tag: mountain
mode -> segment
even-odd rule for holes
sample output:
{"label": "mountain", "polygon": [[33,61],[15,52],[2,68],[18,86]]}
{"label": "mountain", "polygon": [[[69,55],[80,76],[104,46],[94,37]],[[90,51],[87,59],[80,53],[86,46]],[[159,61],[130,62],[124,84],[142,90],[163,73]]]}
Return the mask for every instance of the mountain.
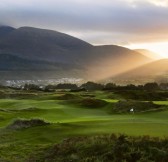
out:
{"label": "mountain", "polygon": [[1,39],[14,30],[15,30],[15,28],[8,26],[0,26],[0,39]]}
{"label": "mountain", "polygon": [[77,68],[74,64],[67,64],[52,62],[43,61],[39,60],[29,60],[24,58],[20,58],[20,57],[8,54],[0,54],[0,69],[3,70],[11,71],[20,70],[60,70],[61,68],[66,70],[70,69]]}
{"label": "mountain", "polygon": [[158,54],[149,50],[143,49],[136,49],[135,51],[140,53],[143,54],[143,55],[148,57],[154,60],[162,59],[160,58],[162,57]]}
{"label": "mountain", "polygon": [[[43,71],[47,70],[47,71],[51,70],[52,74],[51,76],[62,76],[66,77],[70,75],[73,74],[77,77],[85,77],[88,79],[99,79],[103,78],[123,72],[139,66],[143,64],[151,61],[151,59],[135,51],[122,47],[114,45],[94,46],[84,41],[69,35],[55,31],[51,30],[41,29],[30,27],[22,27],[17,29],[11,28],[4,36],[0,38],[0,55],[3,55],[0,59],[4,58],[4,60],[0,62],[4,65],[0,67],[0,71],[10,71],[9,68],[10,67],[16,71],[22,71],[26,70],[26,73],[24,73],[24,78],[28,72],[28,70],[30,74],[32,71],[32,77],[37,74],[32,69],[36,69]],[[5,60],[4,54],[9,58]],[[64,68],[64,67],[68,67],[68,70]],[[0,29],[0,32],[5,30]],[[15,62],[10,61],[15,59]],[[58,70],[58,65],[61,70]],[[18,78],[22,77],[20,74]],[[14,73],[10,73],[11,76]],[[42,74],[45,75],[45,73]],[[31,74],[30,77],[31,80]],[[12,76],[9,77],[12,78]]]}
{"label": "mountain", "polygon": [[70,54],[72,50],[77,50],[85,49],[91,47],[91,45],[90,44],[66,34],[50,30],[40,29],[29,27],[22,27],[20,28],[15,30],[9,33],[7,36],[0,40],[0,49],[1,53],[5,53],[14,54],[21,57],[25,57],[31,59],[35,59],[40,60],[38,59],[44,60],[53,61],[60,61],[65,62],[70,59],[71,59],[71,55]]}
{"label": "mountain", "polygon": [[16,56],[8,54],[0,54],[0,72],[1,80],[8,80],[27,79],[25,80],[34,79],[49,79],[60,78],[65,76],[65,71],[67,77],[71,77],[80,76],[81,71],[84,71],[84,69],[81,69],[73,64],[56,63],[52,62],[37,60],[30,60]]}
{"label": "mountain", "polygon": [[126,80],[133,81],[138,81],[144,83],[147,81],[168,81],[168,59],[161,59],[141,66],[132,70],[126,72],[114,77],[113,79],[115,80],[122,81]]}

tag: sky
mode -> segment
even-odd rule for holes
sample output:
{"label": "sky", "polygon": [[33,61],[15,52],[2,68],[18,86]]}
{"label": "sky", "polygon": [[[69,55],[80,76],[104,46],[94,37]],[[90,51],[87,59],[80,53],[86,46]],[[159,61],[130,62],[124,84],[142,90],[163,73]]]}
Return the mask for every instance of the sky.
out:
{"label": "sky", "polygon": [[163,57],[168,57],[168,0],[94,0],[26,0],[0,0],[0,25],[7,25],[12,26],[17,28],[23,26],[30,26],[54,30],[66,33],[82,39],[90,43],[95,45],[110,44],[114,44],[124,46],[132,49],[137,48],[145,48],[153,51],[159,53]]}

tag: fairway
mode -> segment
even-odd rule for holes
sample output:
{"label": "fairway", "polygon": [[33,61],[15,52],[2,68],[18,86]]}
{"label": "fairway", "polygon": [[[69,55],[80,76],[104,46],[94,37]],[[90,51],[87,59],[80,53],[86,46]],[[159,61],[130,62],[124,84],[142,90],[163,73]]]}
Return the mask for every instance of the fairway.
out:
{"label": "fairway", "polygon": [[[85,126],[86,131],[88,134],[94,132],[94,133],[98,132],[107,133],[123,133],[135,135],[144,134],[146,132],[153,136],[166,136],[168,133],[165,128],[168,123],[168,111],[154,112],[147,113],[129,114],[110,114],[106,111],[106,107],[97,109],[85,108],[71,104],[65,103],[59,100],[34,100],[26,99],[22,100],[12,99],[0,99],[0,106],[1,109],[0,114],[0,125],[2,128],[4,127],[15,119],[20,118],[29,119],[34,118],[38,118],[43,119],[48,122],[55,124],[59,123],[74,124]],[[168,104],[168,101],[157,101],[156,104]],[[117,100],[103,99],[110,103],[117,102]],[[98,130],[95,128],[98,127]],[[150,131],[148,132],[148,128]]]}

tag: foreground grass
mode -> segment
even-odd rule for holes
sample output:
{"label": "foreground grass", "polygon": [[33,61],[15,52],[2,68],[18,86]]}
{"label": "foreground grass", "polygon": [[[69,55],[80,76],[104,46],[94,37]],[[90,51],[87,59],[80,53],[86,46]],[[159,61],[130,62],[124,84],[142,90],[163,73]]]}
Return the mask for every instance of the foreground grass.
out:
{"label": "foreground grass", "polygon": [[40,162],[61,162],[66,161],[79,162],[77,161],[84,162],[118,162],[122,161],[129,162],[144,162],[155,161],[164,162],[168,161],[168,139],[150,138],[149,136],[135,137],[130,137],[122,135],[117,136],[113,134],[109,136],[105,135],[89,137],[70,138],[65,140],[61,143],[44,149],[44,150],[39,153],[35,153],[29,157],[30,161],[33,162],[39,161]]}
{"label": "foreground grass", "polygon": [[53,124],[46,126],[33,127],[31,128],[14,131],[8,130],[4,130],[0,135],[1,139],[0,150],[1,159],[8,161],[17,162],[22,162],[34,153],[38,153],[42,149],[47,148],[65,139],[78,136],[79,137],[97,135],[116,133],[125,133],[133,136],[146,135],[162,137],[167,136],[168,132],[167,128],[168,124],[154,123],[139,123],[141,122],[133,123],[130,122],[125,124],[126,120],[119,120],[119,122],[115,121],[116,122],[110,121],[101,121],[79,122],[64,124],[65,123],[59,124]]}

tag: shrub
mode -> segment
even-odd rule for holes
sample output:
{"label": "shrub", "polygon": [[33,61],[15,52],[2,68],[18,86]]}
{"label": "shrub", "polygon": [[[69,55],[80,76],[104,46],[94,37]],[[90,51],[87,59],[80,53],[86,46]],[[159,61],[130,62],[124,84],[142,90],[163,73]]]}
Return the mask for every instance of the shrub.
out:
{"label": "shrub", "polygon": [[81,105],[81,106],[91,108],[99,108],[104,106],[108,103],[106,101],[98,99],[92,98],[86,98],[82,100],[78,103]]}
{"label": "shrub", "polygon": [[43,121],[45,120],[37,119],[32,119],[28,120],[24,119],[18,119],[14,120],[11,124],[7,126],[7,129],[11,129],[16,130],[20,129],[33,127],[38,126],[48,125],[50,123]]}
{"label": "shrub", "polygon": [[59,100],[70,100],[79,99],[79,96],[72,94],[62,94],[64,95],[57,96],[56,99]]}
{"label": "shrub", "polygon": [[[104,136],[100,136],[92,137],[82,137],[70,138],[66,140],[59,144],[57,144],[46,149],[39,155],[32,155],[30,159],[35,161],[42,162],[63,162],[67,161],[78,162],[78,161],[83,162],[113,162],[111,161],[118,162],[150,162],[154,161],[161,162],[168,162],[167,144],[166,139],[155,140],[155,138],[147,137],[128,137],[124,135],[120,135],[116,136],[116,135],[109,136],[105,135]],[[144,144],[144,139],[146,140],[145,145]]]}
{"label": "shrub", "polygon": [[130,109],[132,109],[135,111],[133,112],[138,112],[149,111],[156,110],[160,108],[161,108],[161,106],[153,103],[154,102],[149,102],[133,101],[118,101],[118,102],[114,104],[114,106],[112,110],[112,112],[121,113],[126,113],[130,112]]}

